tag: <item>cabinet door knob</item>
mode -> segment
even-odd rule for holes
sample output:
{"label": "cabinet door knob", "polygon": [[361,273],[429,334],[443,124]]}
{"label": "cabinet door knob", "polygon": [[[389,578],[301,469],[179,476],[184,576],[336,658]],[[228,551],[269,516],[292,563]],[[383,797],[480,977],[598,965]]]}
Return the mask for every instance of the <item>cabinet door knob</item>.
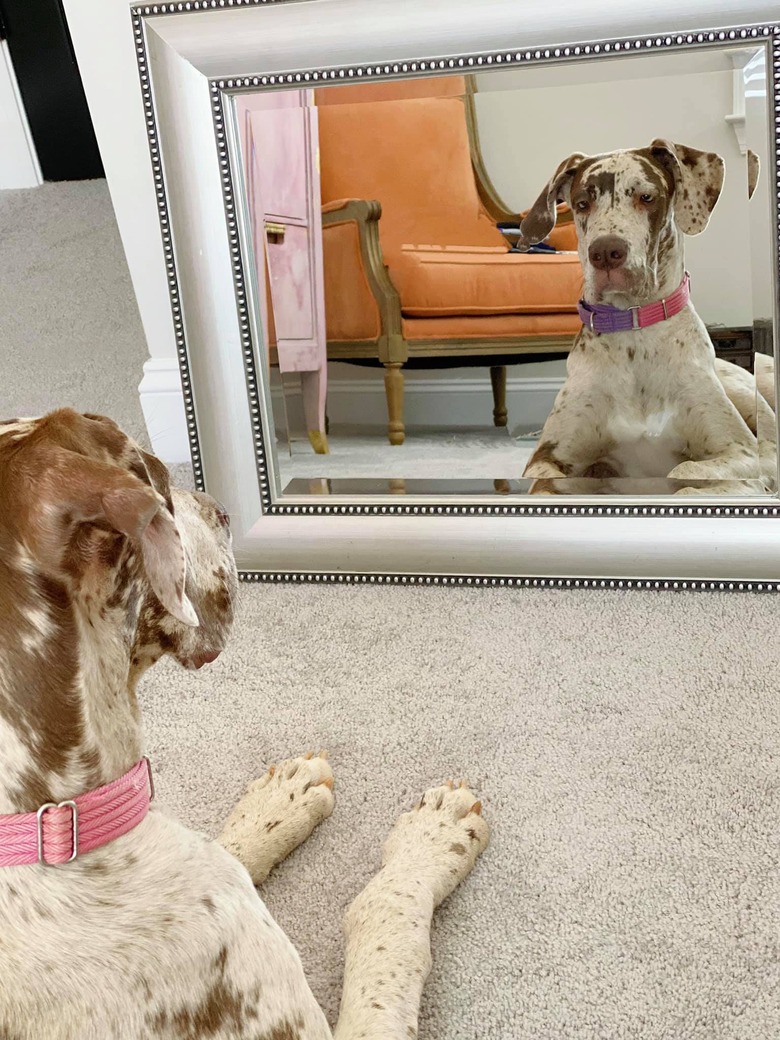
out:
{"label": "cabinet door knob", "polygon": [[266,221],[265,224],[265,230],[269,242],[274,243],[278,243],[283,241],[285,234],[285,225],[281,223]]}

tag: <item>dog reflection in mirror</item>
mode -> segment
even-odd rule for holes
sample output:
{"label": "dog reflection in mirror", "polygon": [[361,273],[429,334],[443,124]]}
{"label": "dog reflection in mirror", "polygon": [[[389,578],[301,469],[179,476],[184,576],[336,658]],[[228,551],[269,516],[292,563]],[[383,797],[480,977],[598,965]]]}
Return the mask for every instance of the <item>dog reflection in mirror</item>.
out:
{"label": "dog reflection in mirror", "polygon": [[757,355],[756,376],[716,357],[707,330],[690,300],[684,257],[684,236],[700,234],[706,228],[724,183],[724,162],[720,155],[657,139],[649,147],[590,156],[575,152],[561,163],[520,226],[525,246],[543,241],[554,227],[557,202],[566,202],[573,212],[584,284],[579,311],[583,322],[567,361],[567,376],[523,476],[533,478],[532,493],[689,493],[750,494],[774,490],[776,482],[776,447],[773,360]]}
{"label": "dog reflection in mirror", "polygon": [[[333,775],[324,755],[299,757],[273,767],[251,786],[230,816],[218,841],[208,841],[148,803],[153,793],[144,758],[136,686],[143,672],[166,654],[192,669],[212,663],[228,640],[237,588],[228,515],[210,496],[172,489],[166,467],[102,417],[61,410],[41,419],[0,422],[0,1039],[13,1040],[328,1040],[331,1031],[306,982],[300,959],[254,888],[333,811]],[[346,918],[347,954],[338,1040],[407,1040],[416,1035],[421,992],[430,964],[430,927],[433,910],[468,874],[489,838],[479,803],[466,786],[451,783],[427,792],[414,811],[399,818],[385,845],[382,869],[353,903]]]}

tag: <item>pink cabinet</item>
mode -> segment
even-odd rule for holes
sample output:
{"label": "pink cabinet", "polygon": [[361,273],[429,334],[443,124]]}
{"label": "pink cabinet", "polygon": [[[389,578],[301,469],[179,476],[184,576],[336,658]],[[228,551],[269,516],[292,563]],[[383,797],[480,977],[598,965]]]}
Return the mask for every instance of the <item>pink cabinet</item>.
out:
{"label": "pink cabinet", "polygon": [[327,371],[317,119],[312,90],[259,93],[236,99],[259,285],[259,294],[265,342],[276,346],[281,373],[300,372],[308,435],[315,451],[326,454],[325,411],[327,388]]}

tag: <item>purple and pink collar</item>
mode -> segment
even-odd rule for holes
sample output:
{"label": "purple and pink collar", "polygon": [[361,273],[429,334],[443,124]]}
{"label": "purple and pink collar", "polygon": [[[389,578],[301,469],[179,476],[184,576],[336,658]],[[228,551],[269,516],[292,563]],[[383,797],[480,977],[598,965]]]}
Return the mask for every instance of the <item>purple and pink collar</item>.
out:
{"label": "purple and pink collar", "polygon": [[596,334],[606,334],[645,328],[670,318],[684,309],[690,299],[690,277],[686,271],[682,284],[669,297],[638,307],[623,309],[603,304],[589,304],[580,299],[577,306],[579,315],[584,325]]}

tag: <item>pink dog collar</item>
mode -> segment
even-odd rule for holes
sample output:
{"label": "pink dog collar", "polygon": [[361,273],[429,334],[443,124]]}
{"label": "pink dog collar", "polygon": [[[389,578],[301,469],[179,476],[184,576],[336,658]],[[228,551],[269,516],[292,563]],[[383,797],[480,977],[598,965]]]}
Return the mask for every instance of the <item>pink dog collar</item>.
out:
{"label": "pink dog collar", "polygon": [[35,812],[13,815],[0,815],[0,867],[36,864],[53,865],[71,862],[81,855],[103,846],[134,829],[146,816],[155,794],[150,762],[144,757],[123,776],[109,784],[71,800],[45,803]]}
{"label": "pink dog collar", "polygon": [[690,278],[687,271],[682,282],[671,296],[639,307],[623,309],[608,305],[590,304],[581,299],[578,303],[578,312],[583,324],[595,333],[600,334],[634,330],[647,327],[665,320],[680,312],[688,303],[690,296]]}

